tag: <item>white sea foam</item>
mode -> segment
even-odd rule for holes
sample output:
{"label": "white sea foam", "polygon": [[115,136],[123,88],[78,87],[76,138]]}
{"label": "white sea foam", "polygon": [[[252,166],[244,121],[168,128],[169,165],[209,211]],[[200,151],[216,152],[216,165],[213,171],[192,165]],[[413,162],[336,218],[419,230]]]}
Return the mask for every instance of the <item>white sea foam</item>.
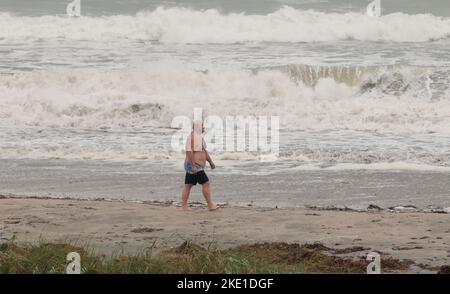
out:
{"label": "white sea foam", "polygon": [[445,81],[449,77],[446,71],[442,71],[443,79],[430,89],[429,77],[434,75],[436,70],[415,68],[384,71],[371,69],[359,75],[358,82],[346,80],[341,76],[331,74],[316,79],[313,84],[308,81],[312,78],[293,74],[281,69],[262,69],[257,71],[238,69],[211,69],[207,71],[199,71],[175,62],[163,62],[155,64],[118,70],[75,69],[71,70],[51,70],[28,72],[0,76],[0,122],[2,126],[72,127],[79,129],[87,129],[157,126],[169,126],[174,115],[190,115],[193,106],[202,106],[209,115],[279,115],[282,128],[320,131],[321,130],[389,131],[395,133],[425,132],[450,135],[450,98]]}
{"label": "white sea foam", "polygon": [[[236,68],[211,67],[207,70],[199,70],[175,61],[162,61],[117,70],[97,69],[48,69],[0,76],[0,153],[2,158],[50,158],[96,160],[144,160],[174,162],[183,161],[183,155],[170,150],[170,138],[174,130],[167,129],[175,115],[192,115],[193,106],[201,106],[208,115],[234,115],[245,116],[276,115],[281,118],[280,157],[271,171],[294,169],[402,169],[447,171],[450,161],[448,143],[450,136],[450,97],[448,89],[449,69],[444,67],[389,66],[363,67],[295,65],[247,70]],[[238,162],[263,162],[271,159],[254,153],[214,153],[220,164],[234,166]]]}
{"label": "white sea foam", "polygon": [[179,7],[169,8],[160,7],[152,11],[144,11],[133,16],[121,15],[97,17],[84,16],[79,18],[69,18],[65,16],[42,16],[38,17],[16,16],[6,13],[0,13],[0,42],[18,42],[35,41],[48,39],[96,41],[119,40],[151,40],[166,43],[228,43],[251,42],[301,42],[332,41],[353,39],[367,41],[424,42],[450,37],[450,19],[426,14],[409,15],[402,13],[395,13],[376,18],[370,18],[361,13],[327,13],[310,10],[300,10],[285,6],[274,12],[264,15],[250,15],[242,13],[224,14],[215,9],[201,10],[193,10]]}
{"label": "white sea foam", "polygon": [[[317,170],[332,170],[336,171],[341,170],[400,170],[421,171],[425,171],[429,172],[433,171],[438,172],[450,172],[450,166],[436,166],[424,164],[419,164],[404,162],[390,162],[388,163],[384,162],[379,163],[366,164],[344,163],[340,163],[329,167],[323,168],[319,166],[314,167]],[[300,166],[298,169],[302,169]],[[310,167],[309,169],[314,169]]]}

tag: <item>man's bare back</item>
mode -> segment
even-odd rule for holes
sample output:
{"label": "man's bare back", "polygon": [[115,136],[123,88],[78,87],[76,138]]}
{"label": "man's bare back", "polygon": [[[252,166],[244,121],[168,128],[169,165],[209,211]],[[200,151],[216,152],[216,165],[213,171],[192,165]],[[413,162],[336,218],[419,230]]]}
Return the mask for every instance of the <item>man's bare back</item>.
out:
{"label": "man's bare back", "polygon": [[[192,151],[194,156],[194,162],[199,164],[203,167],[207,166],[206,165],[207,156],[206,151],[206,145],[202,136],[192,131],[190,135],[188,136],[187,140],[187,144],[186,150]],[[190,154],[187,151],[186,154],[185,161],[187,162],[191,162]],[[196,143],[200,141],[200,144]]]}

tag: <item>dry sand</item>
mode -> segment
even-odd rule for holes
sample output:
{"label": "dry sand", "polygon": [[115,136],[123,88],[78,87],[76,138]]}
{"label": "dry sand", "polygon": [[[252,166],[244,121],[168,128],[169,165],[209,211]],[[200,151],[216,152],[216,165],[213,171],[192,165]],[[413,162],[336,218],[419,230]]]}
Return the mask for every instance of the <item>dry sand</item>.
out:
{"label": "dry sand", "polygon": [[0,242],[6,242],[14,239],[17,243],[34,243],[39,241],[54,242],[68,242],[89,246],[97,251],[104,252],[116,252],[120,250],[131,253],[144,249],[155,244],[159,248],[177,246],[187,239],[203,245],[214,242],[220,247],[228,247],[236,245],[263,242],[321,243],[332,248],[346,248],[360,245],[366,249],[352,254],[358,256],[363,256],[372,251],[378,251],[385,255],[400,259],[411,259],[417,264],[411,267],[411,272],[435,272],[438,266],[450,264],[450,214],[426,213],[394,213],[385,211],[373,212],[338,211],[303,209],[274,209],[226,207],[212,213],[200,206],[189,212],[182,212],[176,206],[122,202],[50,199],[16,198],[2,197],[0,201]]}

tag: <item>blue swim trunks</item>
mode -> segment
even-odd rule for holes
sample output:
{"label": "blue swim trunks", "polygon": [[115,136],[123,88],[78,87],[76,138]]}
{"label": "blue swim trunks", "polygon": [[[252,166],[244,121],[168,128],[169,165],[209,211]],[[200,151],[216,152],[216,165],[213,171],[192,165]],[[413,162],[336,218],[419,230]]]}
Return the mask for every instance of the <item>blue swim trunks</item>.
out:
{"label": "blue swim trunks", "polygon": [[[192,164],[190,162],[186,162],[185,160],[184,167],[185,171],[190,174],[195,174],[192,171]],[[204,169],[204,167],[197,163],[195,163],[195,166],[197,170],[197,172],[203,171]]]}

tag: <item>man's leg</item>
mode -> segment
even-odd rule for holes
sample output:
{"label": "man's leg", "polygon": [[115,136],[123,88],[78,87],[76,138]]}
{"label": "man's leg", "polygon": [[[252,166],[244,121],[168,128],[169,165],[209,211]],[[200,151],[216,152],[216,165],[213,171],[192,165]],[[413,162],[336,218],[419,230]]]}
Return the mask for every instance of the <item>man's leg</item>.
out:
{"label": "man's leg", "polygon": [[185,210],[189,210],[188,201],[190,193],[192,186],[191,184],[185,184],[183,188],[182,195],[182,209]]}
{"label": "man's leg", "polygon": [[213,203],[211,196],[210,186],[210,182],[209,181],[203,184],[202,185],[202,189],[203,195],[208,205],[209,210],[214,210],[218,208],[218,206],[217,205]]}

